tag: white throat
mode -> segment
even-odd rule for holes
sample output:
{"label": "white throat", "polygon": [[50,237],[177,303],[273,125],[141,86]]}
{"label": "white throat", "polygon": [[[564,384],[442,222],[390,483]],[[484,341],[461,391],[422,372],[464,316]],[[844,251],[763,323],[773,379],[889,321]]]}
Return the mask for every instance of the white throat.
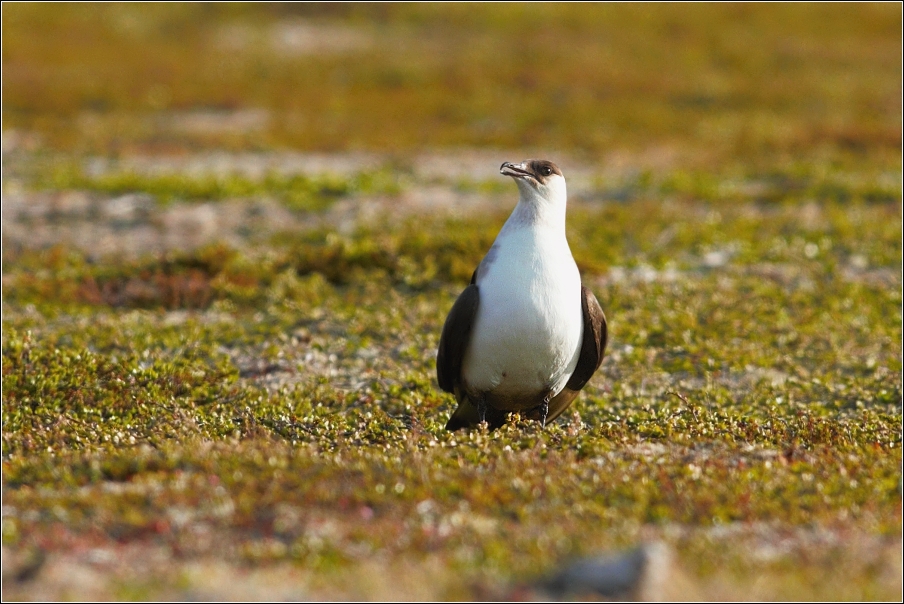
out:
{"label": "white throat", "polygon": [[567,192],[564,179],[558,178],[548,186],[544,186],[542,190],[521,179],[516,179],[520,194],[518,203],[500,233],[500,237],[508,230],[529,227],[561,231],[563,239],[565,235],[565,220],[566,214]]}

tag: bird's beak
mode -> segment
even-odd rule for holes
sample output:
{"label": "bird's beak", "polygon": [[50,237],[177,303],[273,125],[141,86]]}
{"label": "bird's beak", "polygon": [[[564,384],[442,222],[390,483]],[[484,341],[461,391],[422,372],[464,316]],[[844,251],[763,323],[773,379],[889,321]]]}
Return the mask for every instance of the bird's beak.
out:
{"label": "bird's beak", "polygon": [[514,164],[510,162],[506,162],[501,165],[500,172],[501,174],[517,178],[533,178],[532,174],[523,168],[524,163],[518,164]]}

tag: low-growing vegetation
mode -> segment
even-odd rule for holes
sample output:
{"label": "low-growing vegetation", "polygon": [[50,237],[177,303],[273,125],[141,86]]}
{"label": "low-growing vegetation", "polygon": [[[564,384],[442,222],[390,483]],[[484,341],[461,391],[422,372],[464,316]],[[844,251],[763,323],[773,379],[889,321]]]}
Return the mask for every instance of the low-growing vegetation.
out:
{"label": "low-growing vegetation", "polygon": [[[767,572],[741,549],[708,546],[716,526],[822,527],[868,535],[890,548],[900,530],[901,293],[893,256],[900,251],[893,206],[861,205],[855,215],[828,202],[818,209],[822,225],[812,233],[799,228],[799,208],[719,207],[720,220],[695,221],[696,245],[684,240],[685,226],[667,212],[641,226],[635,219],[639,205],[576,209],[570,238],[578,258],[597,258],[583,272],[608,311],[613,332],[607,361],[572,415],[543,431],[526,421],[492,433],[446,434],[442,428],[453,404],[434,387],[433,359],[444,314],[498,227],[485,221],[404,221],[393,229],[362,227],[352,235],[278,238],[260,250],[240,251],[218,246],[171,257],[89,263],[76,251],[26,252],[11,260],[5,273],[3,450],[6,506],[19,511],[5,520],[6,543],[50,545],[44,540],[64,528],[68,539],[150,543],[202,559],[213,556],[253,565],[290,561],[337,576],[372,556],[435,555],[466,583],[430,594],[467,598],[471,584],[497,589],[546,571],[552,561],[629,545],[642,534],[670,539],[693,574]],[[771,597],[826,593],[809,575],[845,550],[804,563],[801,587],[762,592]],[[876,586],[865,569],[852,566],[848,597],[866,597]],[[680,203],[675,215],[712,214],[714,207]],[[640,243],[670,229],[674,235],[647,250]],[[334,524],[330,538],[312,536],[313,525]],[[197,542],[193,530],[208,526],[217,537]]]}
{"label": "low-growing vegetation", "polygon": [[[656,543],[671,555],[669,564],[649,570],[644,597],[684,599],[900,599],[902,583],[902,257],[900,123],[900,15],[886,6],[725,7],[329,5],[251,6],[4,6],[4,213],[2,353],[3,599],[526,599],[539,581],[570,560]],[[435,355],[443,319],[515,203],[511,182],[444,168],[473,160],[461,145],[561,150],[571,193],[567,236],[583,277],[609,315],[607,359],[570,411],[545,429],[517,417],[497,431],[445,432],[454,402],[435,386]],[[318,155],[316,162],[266,163],[287,146]],[[422,151],[443,148],[443,170],[425,169]],[[72,233],[88,226],[104,234],[104,248]],[[185,213],[191,220],[178,237],[161,236]]]}

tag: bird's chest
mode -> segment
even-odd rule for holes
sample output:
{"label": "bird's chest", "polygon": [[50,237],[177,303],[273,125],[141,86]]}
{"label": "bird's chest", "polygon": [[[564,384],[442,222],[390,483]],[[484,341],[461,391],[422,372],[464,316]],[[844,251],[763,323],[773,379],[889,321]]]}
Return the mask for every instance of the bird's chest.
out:
{"label": "bird's chest", "polygon": [[583,326],[580,299],[580,277],[566,242],[553,241],[545,245],[528,236],[501,244],[492,262],[478,282],[480,301],[470,343],[464,360],[463,377],[471,388],[505,394],[532,393],[548,389],[560,390],[574,369],[578,355]]}

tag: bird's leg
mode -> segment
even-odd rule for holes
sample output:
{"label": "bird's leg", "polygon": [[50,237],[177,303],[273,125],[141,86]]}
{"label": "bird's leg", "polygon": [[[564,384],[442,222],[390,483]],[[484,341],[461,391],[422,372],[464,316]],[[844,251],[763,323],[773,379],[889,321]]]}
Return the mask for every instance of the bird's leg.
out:
{"label": "bird's leg", "polygon": [[549,411],[549,402],[552,397],[552,393],[550,390],[543,398],[542,403],[538,406],[539,416],[540,414],[541,427],[545,428],[548,415]]}
{"label": "bird's leg", "polygon": [[544,400],[539,407],[539,410],[541,418],[541,427],[545,429],[549,408],[548,400]]}
{"label": "bird's leg", "polygon": [[485,394],[481,393],[476,400],[479,418],[479,423],[486,423],[487,406]]}

